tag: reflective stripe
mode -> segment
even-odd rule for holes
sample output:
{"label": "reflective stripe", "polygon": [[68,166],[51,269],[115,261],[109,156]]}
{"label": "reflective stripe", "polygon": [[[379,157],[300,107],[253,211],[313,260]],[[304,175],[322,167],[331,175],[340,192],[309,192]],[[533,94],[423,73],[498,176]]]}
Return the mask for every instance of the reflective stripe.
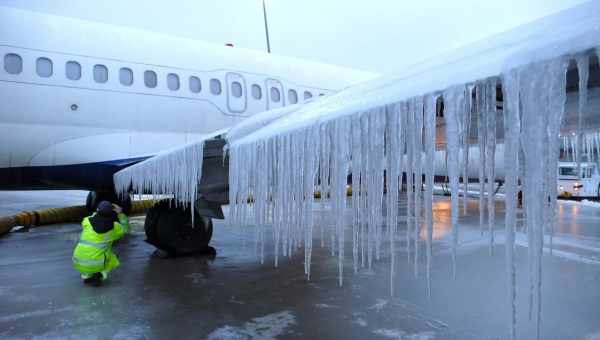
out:
{"label": "reflective stripe", "polygon": [[72,259],[74,263],[83,265],[98,266],[104,266],[104,259],[100,260],[96,260],[80,259],[73,257]]}
{"label": "reflective stripe", "polygon": [[110,247],[110,243],[109,242],[105,242],[97,243],[89,241],[84,240],[80,240],[79,243],[85,245],[97,248],[103,250],[105,250],[109,248]]}

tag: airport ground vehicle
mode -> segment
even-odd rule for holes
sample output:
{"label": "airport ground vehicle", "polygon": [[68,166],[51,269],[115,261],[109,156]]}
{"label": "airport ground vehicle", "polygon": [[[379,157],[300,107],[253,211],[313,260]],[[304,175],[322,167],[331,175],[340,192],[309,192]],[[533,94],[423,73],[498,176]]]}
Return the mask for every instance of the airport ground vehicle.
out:
{"label": "airport ground vehicle", "polygon": [[578,165],[574,162],[560,162],[559,167],[557,189],[559,197],[590,198],[595,198],[600,197],[600,175],[597,164],[593,162],[581,162],[580,167],[580,172],[578,173]]}

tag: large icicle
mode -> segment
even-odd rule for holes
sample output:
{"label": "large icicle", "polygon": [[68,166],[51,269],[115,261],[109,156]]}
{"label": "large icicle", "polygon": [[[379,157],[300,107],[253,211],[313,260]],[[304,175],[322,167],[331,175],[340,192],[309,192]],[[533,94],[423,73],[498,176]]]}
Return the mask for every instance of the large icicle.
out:
{"label": "large icicle", "polygon": [[509,316],[510,324],[509,329],[510,339],[516,339],[516,271],[514,261],[514,250],[516,226],[517,193],[518,177],[519,172],[518,168],[519,162],[518,156],[520,124],[519,101],[519,79],[517,71],[511,71],[503,78],[504,90],[504,156],[506,205],[505,218],[505,229],[506,237],[505,250],[508,300],[510,305],[509,312]]}
{"label": "large icicle", "polygon": [[487,206],[488,216],[489,250],[491,256],[493,253],[495,217],[495,197],[494,193],[495,173],[495,160],[496,138],[496,88],[497,82],[496,78],[492,78],[486,81],[486,107],[485,111],[486,117],[486,150],[485,163],[487,183]]}
{"label": "large icicle", "polygon": [[374,197],[373,206],[374,222],[376,233],[376,259],[380,260],[380,253],[382,238],[382,212],[383,200],[384,178],[384,146],[385,124],[385,107],[381,107],[373,111],[370,116],[374,117],[372,126],[373,150],[374,159],[373,166],[373,170],[370,175],[374,181],[373,191]]}
{"label": "large icicle", "polygon": [[589,76],[589,57],[586,53],[581,55],[577,56],[576,60],[579,78],[578,85],[579,89],[578,94],[579,94],[578,107],[576,150],[577,158],[576,157],[577,165],[577,175],[581,176],[581,158],[583,154],[583,126],[584,114],[587,103],[588,91],[587,91]]}
{"label": "large icicle", "polygon": [[556,183],[548,183],[546,173],[547,169],[555,156],[547,152],[550,131],[546,128],[560,119],[564,105],[564,96],[560,94],[565,91],[565,77],[566,63],[562,60],[558,59],[550,62],[532,64],[522,70],[520,77],[520,96],[522,103],[522,136],[525,155],[525,178],[528,192],[526,196],[527,220],[528,229],[532,229],[529,241],[529,247],[533,249],[533,268],[534,289],[536,320],[536,337],[540,340],[541,320],[542,255],[543,245],[544,217],[549,206],[547,202],[548,185],[556,185]]}
{"label": "large icicle", "polygon": [[352,236],[352,247],[354,272],[357,274],[359,265],[359,248],[363,214],[361,201],[364,200],[364,192],[361,192],[361,178],[367,175],[361,172],[362,168],[361,137],[362,132],[360,120],[360,116],[356,113],[352,118],[351,125],[352,123],[352,146],[351,155],[352,153],[351,163],[352,173],[351,171],[352,185],[352,207],[353,213]]}
{"label": "large icicle", "polygon": [[426,155],[424,169],[425,177],[426,181],[424,198],[425,202],[425,222],[427,230],[427,242],[426,249],[427,263],[426,267],[427,285],[427,289],[428,297],[431,298],[431,276],[432,254],[433,226],[433,195],[434,171],[435,149],[436,127],[436,101],[437,97],[434,95],[427,95],[424,100],[424,111],[425,153]]}
{"label": "large icicle", "polygon": [[140,194],[148,193],[154,195],[172,195],[176,203],[183,205],[192,205],[192,212],[196,201],[202,174],[204,140],[181,147],[163,152],[153,157],[119,171],[113,175],[115,191],[121,195],[127,195],[131,190]]}
{"label": "large icicle", "polygon": [[487,133],[486,124],[486,87],[484,82],[476,82],[476,97],[477,103],[476,107],[477,111],[477,136],[479,156],[478,183],[479,181],[479,205],[480,227],[481,234],[483,235],[485,220],[485,212],[484,208],[485,196],[485,186],[486,152],[486,131]]}
{"label": "large icicle", "polygon": [[411,253],[411,235],[413,230],[414,220],[413,216],[414,208],[414,160],[413,162],[414,154],[414,111],[411,109],[410,100],[403,105],[404,113],[407,117],[406,122],[406,153],[407,155],[406,170],[407,206],[406,211],[406,216],[407,230],[406,234],[407,246],[407,260],[410,265]]}
{"label": "large icicle", "polygon": [[459,211],[458,207],[459,173],[459,141],[458,120],[459,112],[463,107],[463,103],[465,92],[465,85],[458,85],[447,89],[444,93],[445,110],[444,115],[446,126],[446,137],[448,157],[448,175],[450,183],[451,195],[451,212],[452,234],[452,269],[453,277],[456,278],[456,253],[458,242],[458,217]]}
{"label": "large icicle", "polygon": [[423,119],[423,97],[416,97],[412,99],[414,116],[414,145],[413,156],[415,177],[414,192],[414,236],[414,274],[416,278],[418,276],[419,244],[419,237],[421,226],[422,204],[421,206],[422,186],[422,155],[423,145],[422,141]]}
{"label": "large icicle", "polygon": [[389,105],[386,109],[386,182],[387,188],[386,221],[389,239],[390,253],[390,295],[393,296],[394,292],[395,258],[395,232],[398,218],[398,176],[399,172],[398,167],[399,164],[398,159],[401,155],[399,149],[399,130],[399,117],[397,105]]}
{"label": "large icicle", "polygon": [[463,114],[461,124],[461,134],[462,156],[462,167],[463,189],[463,214],[466,215],[468,207],[468,188],[469,178],[468,174],[469,162],[469,152],[471,128],[472,93],[472,87],[467,85],[465,96]]}
{"label": "large icicle", "polygon": [[334,131],[332,141],[334,153],[333,152],[332,182],[333,186],[332,191],[332,199],[334,212],[336,212],[336,236],[338,243],[338,261],[339,285],[342,286],[343,282],[343,272],[344,244],[345,216],[344,212],[346,208],[346,190],[349,160],[349,146],[346,139],[350,131],[351,120],[347,119],[334,120]]}

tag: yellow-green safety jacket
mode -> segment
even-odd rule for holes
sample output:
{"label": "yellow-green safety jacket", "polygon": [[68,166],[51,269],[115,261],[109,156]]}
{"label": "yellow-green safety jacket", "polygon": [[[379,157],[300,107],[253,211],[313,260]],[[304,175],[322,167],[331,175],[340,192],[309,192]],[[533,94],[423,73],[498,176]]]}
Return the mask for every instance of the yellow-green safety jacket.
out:
{"label": "yellow-green safety jacket", "polygon": [[119,212],[118,217],[119,222],[114,222],[113,228],[105,233],[101,234],[95,232],[89,220],[91,216],[84,218],[81,224],[83,229],[80,236],[80,240],[74,250],[72,259],[74,267],[83,274],[91,274],[103,271],[107,272],[119,266],[120,262],[112,250],[112,245],[115,240],[119,239],[124,235],[130,232],[130,227],[127,216]]}

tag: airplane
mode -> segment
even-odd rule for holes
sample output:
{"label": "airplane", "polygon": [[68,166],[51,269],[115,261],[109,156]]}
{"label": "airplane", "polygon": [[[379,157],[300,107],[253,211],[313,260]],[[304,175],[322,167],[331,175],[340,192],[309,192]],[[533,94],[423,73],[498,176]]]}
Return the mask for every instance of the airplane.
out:
{"label": "airplane", "polygon": [[[120,197],[114,192],[113,173],[169,149],[195,141],[217,131],[221,131],[259,112],[318,100],[353,84],[373,78],[375,74],[363,71],[269,54],[252,50],[212,44],[129,28],[5,7],[0,7],[0,161],[0,190],[81,189],[90,191],[86,204],[91,211],[100,200],[106,199],[127,206],[131,203],[129,197]],[[157,208],[149,215],[162,218],[168,226],[157,231],[152,227],[146,229],[150,242],[173,252],[197,251],[198,244],[207,244],[208,233],[212,234],[212,223],[204,218],[204,228],[172,227],[188,215],[181,208]],[[204,151],[208,167],[222,152],[218,140]],[[212,191],[225,192],[224,183],[207,183]],[[220,215],[208,209],[209,215]],[[173,233],[187,234],[179,238]]]}

